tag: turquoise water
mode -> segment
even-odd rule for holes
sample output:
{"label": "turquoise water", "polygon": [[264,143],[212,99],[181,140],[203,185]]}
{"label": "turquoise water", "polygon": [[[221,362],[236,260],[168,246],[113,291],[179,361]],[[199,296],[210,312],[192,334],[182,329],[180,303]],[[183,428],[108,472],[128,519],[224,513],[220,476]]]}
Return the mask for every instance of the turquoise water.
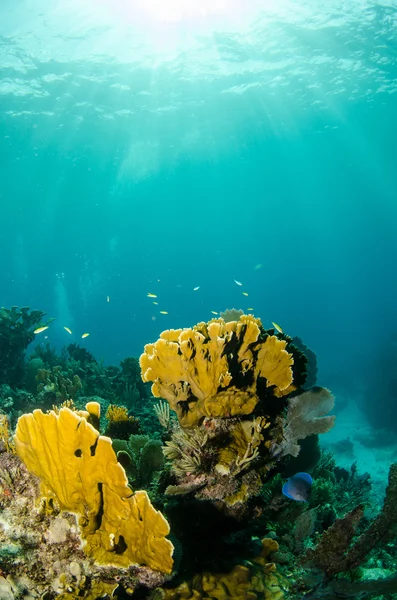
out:
{"label": "turquoise water", "polygon": [[[54,2],[2,0],[0,7],[0,60],[1,252],[0,306],[29,305],[57,318],[45,334],[56,347],[78,340],[107,362],[116,362],[128,355],[139,355],[145,342],[154,341],[164,328],[189,326],[231,306],[253,310],[268,328],[274,320],[290,335],[299,335],[318,355],[321,382],[331,387],[361,377],[375,352],[396,327],[397,189],[397,6],[396,2],[227,2],[132,2]],[[146,294],[157,294],[158,306]],[[81,342],[84,331],[91,335]]]}

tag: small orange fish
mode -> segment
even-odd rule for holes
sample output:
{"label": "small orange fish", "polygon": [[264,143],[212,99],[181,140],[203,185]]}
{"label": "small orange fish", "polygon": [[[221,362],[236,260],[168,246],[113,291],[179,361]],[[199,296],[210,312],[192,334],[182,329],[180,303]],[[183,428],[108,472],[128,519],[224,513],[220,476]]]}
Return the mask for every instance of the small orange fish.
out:
{"label": "small orange fish", "polygon": [[83,333],[81,337],[83,338],[83,339],[89,336],[91,334],[89,333],[84,333],[84,335]]}
{"label": "small orange fish", "polygon": [[48,326],[43,326],[41,327],[40,327],[34,330],[33,333],[37,335],[38,334],[39,334],[48,329]]}
{"label": "small orange fish", "polygon": [[157,298],[157,295],[155,294],[149,293],[148,292],[147,297],[152,298]]}

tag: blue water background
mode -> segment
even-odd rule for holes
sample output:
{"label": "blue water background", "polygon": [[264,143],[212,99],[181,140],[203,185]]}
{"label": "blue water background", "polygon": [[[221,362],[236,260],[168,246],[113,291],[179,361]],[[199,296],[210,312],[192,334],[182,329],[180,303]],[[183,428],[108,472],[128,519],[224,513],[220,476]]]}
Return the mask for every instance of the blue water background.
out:
{"label": "blue water background", "polygon": [[[397,327],[397,17],[394,3],[305,2],[269,4],[268,8],[237,19],[207,16],[185,21],[160,17],[150,31],[150,22],[114,18],[102,11],[80,14],[77,4],[2,1],[0,8],[0,209],[0,306],[25,305],[42,309],[57,319],[46,333],[56,348],[76,340],[109,364],[141,352],[144,344],[155,340],[163,329],[190,326],[229,307],[251,308],[268,328],[274,320],[291,336],[299,335],[318,355],[321,383],[331,386],[360,379],[378,348]],[[158,307],[147,295],[158,294]],[[73,329],[70,337],[63,327]]]}

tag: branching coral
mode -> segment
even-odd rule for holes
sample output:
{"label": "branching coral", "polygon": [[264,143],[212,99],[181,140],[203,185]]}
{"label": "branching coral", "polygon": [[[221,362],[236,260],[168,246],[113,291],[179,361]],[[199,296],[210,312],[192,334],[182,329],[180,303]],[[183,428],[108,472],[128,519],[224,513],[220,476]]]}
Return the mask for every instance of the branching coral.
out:
{"label": "branching coral", "polygon": [[202,463],[205,453],[204,449],[208,440],[208,435],[207,431],[200,428],[194,428],[189,430],[177,429],[173,434],[171,440],[166,442],[163,449],[164,455],[171,463],[173,472],[180,477],[201,473],[203,469]]}
{"label": "branching coral", "polygon": [[172,543],[165,538],[169,531],[168,522],[152,506],[146,492],[140,491],[133,493],[129,487],[125,471],[119,463],[109,438],[103,437],[81,416],[68,408],[61,408],[58,415],[52,411],[47,415],[38,410],[22,416],[18,422],[15,438],[17,452],[30,471],[40,478],[42,492],[45,497],[56,501],[62,509],[80,514],[80,525],[87,555],[94,557],[98,562],[126,567],[133,563],[144,564],[155,570],[168,573],[172,571]]}
{"label": "branching coral", "polygon": [[129,419],[127,407],[110,404],[108,408],[106,414],[106,418],[108,421],[116,423],[128,421]]}
{"label": "branching coral", "polygon": [[54,400],[57,401],[64,401],[68,399],[74,399],[82,387],[81,381],[78,375],[75,375],[70,379],[62,373],[62,369],[61,366],[56,366],[51,370],[39,369],[36,376],[36,380],[38,383],[37,388],[38,392],[43,392]]}
{"label": "branching coral", "polygon": [[160,401],[154,405],[154,411],[156,414],[160,424],[164,429],[169,429],[170,425],[170,411],[169,404],[165,402]]}
{"label": "branching coral", "polygon": [[130,435],[139,433],[140,425],[139,419],[128,415],[127,407],[110,404],[106,412],[107,426],[105,432],[106,435],[112,438],[127,440]]}
{"label": "branching coral", "polygon": [[[289,343],[289,338],[282,339],[265,331],[259,319],[244,314],[236,321],[226,322],[222,319],[215,319],[207,323],[200,323],[191,329],[164,331],[157,342],[145,346],[145,352],[139,357],[143,381],[153,381],[152,390],[153,396],[165,398],[176,413],[183,428],[197,426],[205,417],[231,417],[247,415],[253,412],[259,400],[258,386],[267,388],[267,393],[274,397],[281,397],[293,391],[300,382],[295,382],[294,364],[295,356],[305,365],[303,355]],[[304,379],[304,368],[297,376]]]}
{"label": "branching coral", "polygon": [[267,428],[271,423],[266,423],[265,417],[258,417],[253,420],[238,421],[229,431],[231,439],[227,445],[219,453],[215,470],[222,475],[228,475],[232,473],[236,475],[246,468],[258,455],[260,445],[263,440],[262,430]]}
{"label": "branching coral", "polygon": [[266,429],[268,424],[263,417],[257,417],[251,420],[230,419],[226,420],[206,418],[204,426],[186,429],[176,428],[163,449],[165,455],[171,466],[171,470],[179,485],[169,485],[166,490],[167,495],[182,495],[195,492],[196,498],[224,500],[227,506],[245,502],[254,493],[259,493],[260,479],[254,470],[255,461],[259,456],[259,448],[263,440],[262,432]]}

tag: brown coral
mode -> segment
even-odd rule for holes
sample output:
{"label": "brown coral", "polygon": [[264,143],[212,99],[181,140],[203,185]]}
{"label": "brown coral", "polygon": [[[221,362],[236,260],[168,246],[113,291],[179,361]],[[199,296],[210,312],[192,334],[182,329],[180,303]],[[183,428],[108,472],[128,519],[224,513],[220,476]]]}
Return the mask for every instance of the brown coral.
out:
{"label": "brown coral", "polygon": [[385,498],[382,509],[367,528],[352,545],[352,542],[357,528],[364,515],[364,504],[360,504],[341,519],[336,520],[332,526],[324,533],[316,547],[308,550],[302,560],[302,564],[312,564],[325,572],[329,577],[338,573],[350,571],[360,566],[367,555],[377,544],[395,538],[397,517],[397,462],[390,466]]}

